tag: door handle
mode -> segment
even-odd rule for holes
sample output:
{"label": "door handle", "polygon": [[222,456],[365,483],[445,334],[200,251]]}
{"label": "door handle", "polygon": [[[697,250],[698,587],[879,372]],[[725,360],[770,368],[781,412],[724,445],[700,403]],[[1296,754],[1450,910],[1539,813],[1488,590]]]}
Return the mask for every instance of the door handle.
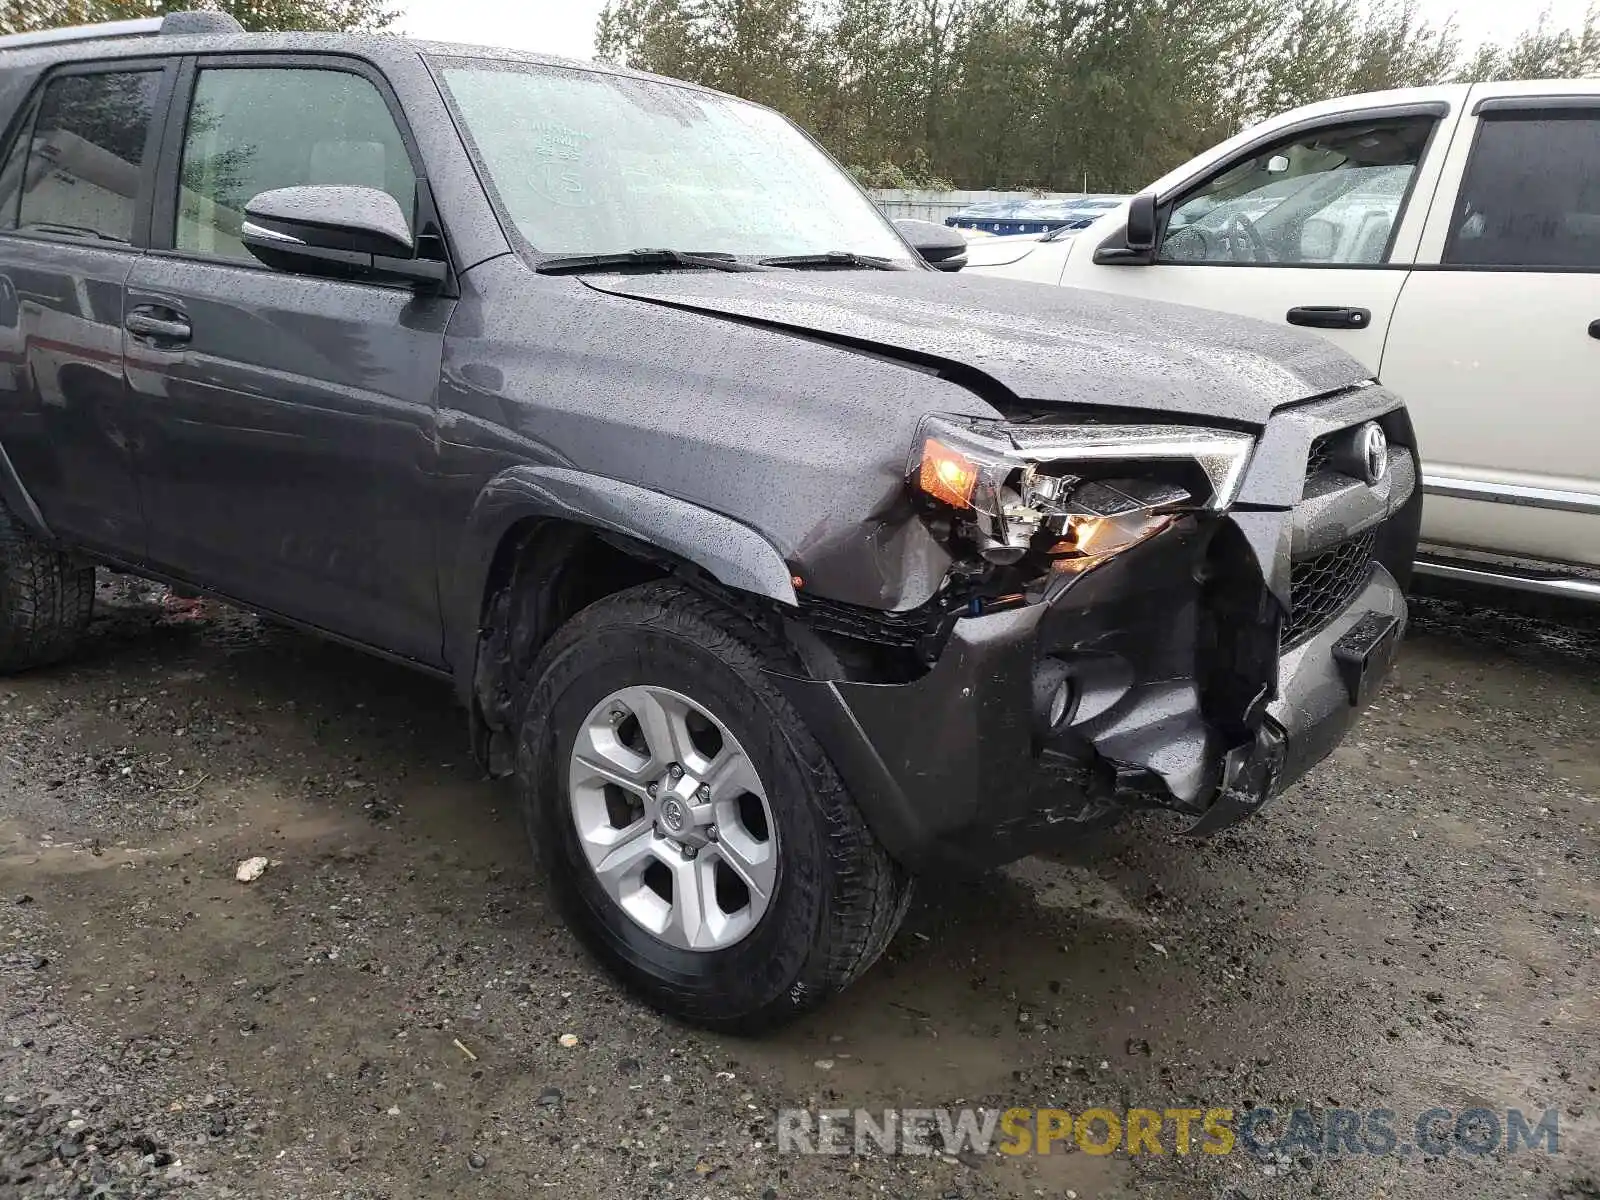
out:
{"label": "door handle", "polygon": [[1359,330],[1367,328],[1371,324],[1372,314],[1368,309],[1336,306],[1299,306],[1290,309],[1285,318],[1290,325],[1314,328]]}
{"label": "door handle", "polygon": [[192,336],[192,328],[188,320],[180,314],[164,309],[146,307],[133,310],[125,317],[124,328],[134,336],[155,341],[174,342],[188,342]]}
{"label": "door handle", "polygon": [[1588,328],[1588,333],[1590,337],[1600,340],[1600,319],[1591,322]]}

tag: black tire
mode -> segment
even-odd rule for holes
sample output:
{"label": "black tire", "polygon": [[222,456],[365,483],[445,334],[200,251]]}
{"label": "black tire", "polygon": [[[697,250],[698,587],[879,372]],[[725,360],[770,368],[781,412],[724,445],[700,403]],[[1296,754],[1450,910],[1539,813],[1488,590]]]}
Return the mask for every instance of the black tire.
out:
{"label": "black tire", "polygon": [[91,619],[95,591],[95,569],[75,562],[70,557],[38,540],[9,512],[0,507],[0,674],[47,665],[65,659],[75,651]]}
{"label": "black tire", "polygon": [[[618,593],[585,609],[559,630],[535,660],[524,685],[515,784],[528,833],[566,916],[590,950],[634,992],[667,1014],[704,1027],[738,1033],[760,1033],[815,1007],[861,975],[880,955],[904,916],[910,893],[910,879],[874,839],[823,750],[762,669],[793,669],[783,649],[748,620],[689,587],[659,582]],[[778,882],[765,913],[744,939],[721,950],[693,951],[674,948],[637,925],[600,886],[582,852],[567,798],[568,766],[576,732],[591,709],[614,690],[637,684],[669,684],[722,718],[760,773],[779,832]]]}

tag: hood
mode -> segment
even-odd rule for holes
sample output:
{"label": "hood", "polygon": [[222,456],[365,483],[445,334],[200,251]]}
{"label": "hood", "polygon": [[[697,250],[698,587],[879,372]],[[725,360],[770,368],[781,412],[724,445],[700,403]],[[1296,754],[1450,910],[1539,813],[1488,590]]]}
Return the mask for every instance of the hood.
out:
{"label": "hood", "polygon": [[587,275],[584,284],[604,293],[788,331],[940,371],[992,400],[1091,404],[1265,425],[1273,409],[1357,384],[1371,377],[1367,368],[1319,338],[1265,322],[1194,308],[1063,287],[930,271],[773,271]]}
{"label": "hood", "polygon": [[969,234],[967,257],[969,267],[990,267],[1007,265],[1021,260],[1036,249],[1045,235],[1041,233],[1021,234],[972,238],[971,234],[978,231],[962,231]]}

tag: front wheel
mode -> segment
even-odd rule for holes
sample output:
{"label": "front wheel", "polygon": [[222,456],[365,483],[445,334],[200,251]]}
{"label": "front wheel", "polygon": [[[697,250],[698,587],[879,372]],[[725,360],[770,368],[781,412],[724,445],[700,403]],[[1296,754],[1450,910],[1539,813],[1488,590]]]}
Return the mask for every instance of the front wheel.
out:
{"label": "front wheel", "polygon": [[571,922],[588,945],[626,984],[664,1012],[704,1026],[747,1033],[774,1026],[813,1007],[851,982],[879,956],[904,914],[910,881],[875,841],[823,751],[764,671],[792,669],[781,648],[746,619],[685,586],[663,582],[625,591],[587,608],[553,636],[532,668],[522,708],[516,784],[529,833]]}

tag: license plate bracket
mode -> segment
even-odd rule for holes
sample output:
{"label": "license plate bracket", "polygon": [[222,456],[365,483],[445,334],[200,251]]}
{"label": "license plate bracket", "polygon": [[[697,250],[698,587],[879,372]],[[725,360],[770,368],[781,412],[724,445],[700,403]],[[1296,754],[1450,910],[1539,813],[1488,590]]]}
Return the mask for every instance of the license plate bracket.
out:
{"label": "license plate bracket", "polygon": [[1403,627],[1399,617],[1390,613],[1368,612],[1333,645],[1332,654],[1348,693],[1351,704],[1360,707],[1368,703],[1396,657]]}

